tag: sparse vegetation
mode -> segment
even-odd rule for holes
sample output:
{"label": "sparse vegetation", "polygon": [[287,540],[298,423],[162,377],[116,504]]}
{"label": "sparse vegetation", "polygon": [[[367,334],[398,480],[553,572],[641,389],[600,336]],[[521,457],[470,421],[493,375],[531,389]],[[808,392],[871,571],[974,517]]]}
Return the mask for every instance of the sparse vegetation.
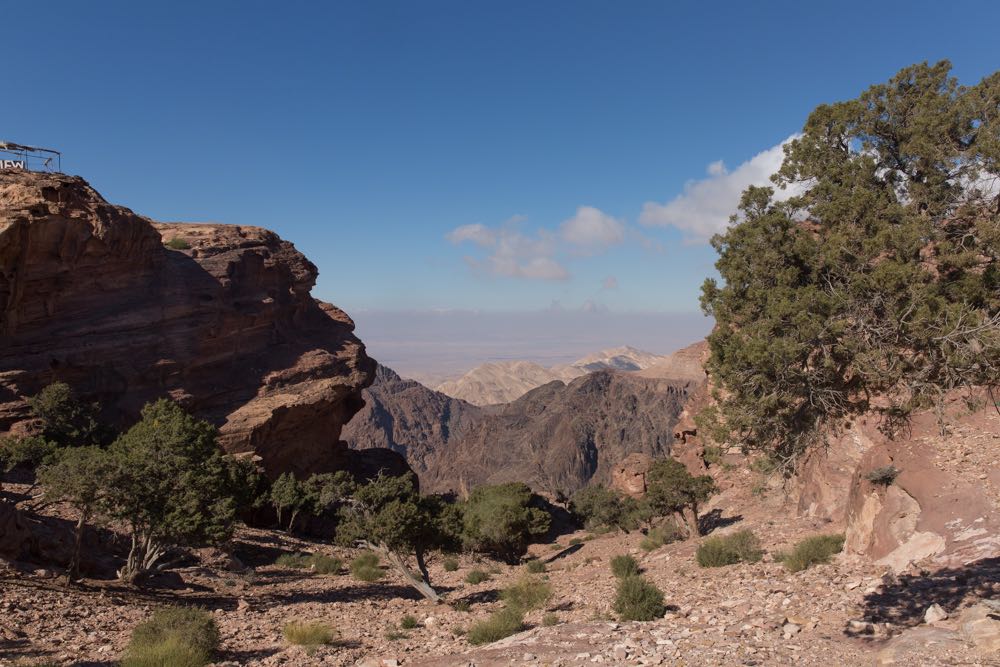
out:
{"label": "sparse vegetation", "polygon": [[813,536],[800,541],[794,548],[790,554],[784,555],[781,559],[788,570],[792,572],[799,572],[815,564],[828,562],[832,556],[842,551],[845,539],[843,534]]}
{"label": "sparse vegetation", "polygon": [[419,627],[419,623],[415,617],[411,615],[405,615],[400,622],[400,627],[405,630],[410,630]]}
{"label": "sparse vegetation", "polygon": [[289,643],[313,649],[323,645],[331,644],[334,640],[335,635],[333,629],[325,623],[313,621],[290,621],[283,626],[282,631],[284,637]]}
{"label": "sparse vegetation", "polygon": [[760,548],[758,538],[750,530],[743,530],[728,535],[708,538],[703,541],[696,551],[696,560],[701,567],[719,567],[744,562],[752,563],[757,562],[762,558],[763,552]]}
{"label": "sparse vegetation", "polygon": [[648,552],[659,548],[667,544],[683,539],[683,533],[674,523],[668,522],[667,524],[650,529],[646,535],[640,542],[639,547],[643,550]]}
{"label": "sparse vegetation", "polygon": [[574,537],[569,541],[569,545],[571,546],[575,546],[583,544],[583,539],[582,539],[578,537]]}
{"label": "sparse vegetation", "polygon": [[352,575],[357,580],[370,583],[378,580],[383,577],[383,572],[380,566],[380,561],[379,556],[371,552],[365,552],[351,561],[349,568]]}
{"label": "sparse vegetation", "polygon": [[551,627],[557,625],[559,622],[559,618],[557,614],[552,612],[550,612],[543,615],[541,623],[543,627]]}
{"label": "sparse vegetation", "polygon": [[666,611],[663,593],[656,586],[639,576],[630,576],[619,579],[613,608],[620,620],[649,621],[662,617]]}
{"label": "sparse vegetation", "polygon": [[219,631],[211,614],[203,610],[191,608],[169,607],[155,611],[150,619],[136,627],[121,662],[122,667],[201,667],[212,662],[220,642]]}
{"label": "sparse vegetation", "polygon": [[467,632],[467,638],[470,644],[479,645],[494,642],[520,632],[524,627],[524,612],[519,608],[508,606],[494,613],[487,619],[474,624]]}
{"label": "sparse vegetation", "polygon": [[534,574],[538,574],[546,572],[546,566],[544,562],[538,559],[534,559],[527,562],[525,568],[527,572]]}
{"label": "sparse vegetation", "polygon": [[448,572],[456,572],[459,568],[459,564],[458,560],[452,557],[448,557],[443,560],[442,565],[444,570]]}
{"label": "sparse vegetation", "polygon": [[891,464],[889,465],[876,468],[864,475],[865,479],[874,484],[880,486],[888,486],[894,483],[901,471]]}
{"label": "sparse vegetation", "polygon": [[510,607],[516,607],[526,612],[544,607],[552,595],[551,585],[539,578],[525,575],[512,585],[502,590],[499,597]]}
{"label": "sparse vegetation", "polygon": [[451,605],[454,610],[462,612],[467,612],[471,611],[471,604],[466,600],[458,600]]}
{"label": "sparse vegetation", "polygon": [[167,241],[166,244],[169,248],[177,250],[186,250],[191,248],[190,243],[184,239],[179,237],[173,237]]}
{"label": "sparse vegetation", "polygon": [[632,576],[636,576],[640,574],[640,569],[636,560],[631,555],[620,555],[612,558],[610,565],[613,575],[618,578],[623,578]]}
{"label": "sparse vegetation", "polygon": [[476,585],[482,583],[490,579],[490,576],[484,571],[478,569],[474,569],[468,572],[464,580],[467,584]]}
{"label": "sparse vegetation", "polygon": [[343,566],[343,562],[339,558],[317,553],[298,553],[294,554],[283,554],[276,559],[275,564],[284,567],[295,569],[308,569],[320,574],[338,574],[341,570]]}

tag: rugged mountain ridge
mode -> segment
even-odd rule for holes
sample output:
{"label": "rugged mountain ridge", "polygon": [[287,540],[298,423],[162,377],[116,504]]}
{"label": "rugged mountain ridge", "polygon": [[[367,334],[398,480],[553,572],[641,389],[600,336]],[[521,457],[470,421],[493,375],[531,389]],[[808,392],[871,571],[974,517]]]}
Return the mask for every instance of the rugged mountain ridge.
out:
{"label": "rugged mountain ridge", "polygon": [[603,370],[638,371],[669,363],[671,357],[647,352],[628,346],[606,349],[589,355],[568,364],[545,367],[533,362],[521,360],[485,363],[472,369],[459,378],[442,383],[435,388],[445,394],[481,406],[507,403],[516,399],[533,389],[553,381],[567,382],[592,372]]}
{"label": "rugged mountain ridge", "polygon": [[633,374],[604,370],[585,375],[567,384],[557,381],[542,386],[482,417],[455,442],[443,449],[431,460],[423,480],[427,488],[438,490],[467,490],[481,484],[522,481],[538,491],[570,493],[592,482],[610,482],[613,467],[629,454],[641,453],[660,458],[669,454],[673,441],[673,427],[695,382],[637,377]]}
{"label": "rugged mountain ridge", "polygon": [[81,178],[57,174],[10,172],[0,175],[0,432],[31,429],[26,399],[53,381],[66,381],[86,400],[100,401],[108,420],[120,426],[132,420],[145,402],[167,395],[220,428],[220,444],[229,452],[257,452],[270,475],[288,470],[300,473],[347,468],[362,471],[386,466],[400,468],[400,458],[385,451],[363,456],[350,451],[339,439],[342,426],[362,407],[361,390],[374,380],[375,363],[353,332],[353,322],[343,311],[310,297],[318,271],[294,246],[266,229],[233,225],[157,223],[107,202]]}
{"label": "rugged mountain ridge", "polygon": [[341,436],[354,449],[388,448],[404,456],[411,467],[422,479],[428,473],[436,454],[446,450],[463,436],[475,422],[488,413],[489,408],[482,408],[433,390],[413,380],[403,379],[390,368],[379,365],[372,385],[363,391],[365,405],[344,428]]}

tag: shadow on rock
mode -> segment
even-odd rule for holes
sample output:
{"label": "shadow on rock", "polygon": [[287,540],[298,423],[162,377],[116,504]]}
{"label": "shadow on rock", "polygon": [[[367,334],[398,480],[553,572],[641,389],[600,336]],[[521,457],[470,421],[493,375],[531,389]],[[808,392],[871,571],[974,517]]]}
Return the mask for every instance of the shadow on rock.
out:
{"label": "shadow on rock", "polygon": [[871,623],[886,622],[903,626],[914,626],[922,623],[924,614],[929,606],[936,603],[951,615],[965,602],[992,598],[1000,587],[1000,558],[991,558],[977,561],[961,567],[940,569],[932,573],[922,573],[918,575],[901,575],[884,584],[879,591],[866,596],[864,600],[864,618]]}

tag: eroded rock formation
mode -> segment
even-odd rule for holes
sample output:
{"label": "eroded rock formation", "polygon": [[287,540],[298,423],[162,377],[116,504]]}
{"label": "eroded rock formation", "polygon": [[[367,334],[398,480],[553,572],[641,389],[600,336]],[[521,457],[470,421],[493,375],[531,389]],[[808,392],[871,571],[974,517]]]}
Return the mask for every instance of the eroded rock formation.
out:
{"label": "eroded rock formation", "polygon": [[80,177],[25,172],[0,174],[0,432],[24,427],[29,417],[25,399],[53,381],[67,381],[84,399],[99,401],[109,421],[121,427],[133,420],[144,402],[167,395],[220,428],[222,446],[230,452],[256,451],[270,474],[403,465],[399,457],[386,453],[367,456],[350,451],[340,440],[341,427],[362,407],[361,390],[373,381],[375,369],[345,312],[310,297],[318,270],[294,246],[266,229],[233,225],[157,223],[107,202]]}

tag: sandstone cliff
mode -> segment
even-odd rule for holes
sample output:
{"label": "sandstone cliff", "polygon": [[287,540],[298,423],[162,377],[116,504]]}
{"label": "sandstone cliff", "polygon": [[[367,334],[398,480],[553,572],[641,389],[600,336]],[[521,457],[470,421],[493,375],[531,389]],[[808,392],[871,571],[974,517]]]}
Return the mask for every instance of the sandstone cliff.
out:
{"label": "sandstone cliff", "polygon": [[157,223],[107,202],[80,177],[25,172],[0,174],[0,431],[24,429],[29,416],[24,400],[52,381],[65,381],[86,399],[99,401],[109,422],[125,426],[146,401],[167,395],[220,428],[222,446],[230,452],[256,451],[270,474],[401,465],[398,457],[384,453],[360,458],[339,441],[341,428],[362,405],[361,390],[373,381],[375,368],[346,313],[310,297],[318,269],[290,244],[266,229],[226,225]]}

